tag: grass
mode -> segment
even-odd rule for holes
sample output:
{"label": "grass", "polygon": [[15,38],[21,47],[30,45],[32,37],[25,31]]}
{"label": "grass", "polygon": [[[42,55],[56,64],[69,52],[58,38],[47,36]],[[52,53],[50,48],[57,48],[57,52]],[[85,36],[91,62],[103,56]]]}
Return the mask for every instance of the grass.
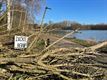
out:
{"label": "grass", "polygon": [[35,44],[37,49],[40,51],[44,49],[45,47],[45,41],[43,39],[39,39],[36,43],[37,44]]}
{"label": "grass", "polygon": [[73,42],[77,43],[85,47],[89,47],[95,45],[97,43],[93,42],[89,42],[85,40],[78,39],[72,38],[64,38],[66,39]]}

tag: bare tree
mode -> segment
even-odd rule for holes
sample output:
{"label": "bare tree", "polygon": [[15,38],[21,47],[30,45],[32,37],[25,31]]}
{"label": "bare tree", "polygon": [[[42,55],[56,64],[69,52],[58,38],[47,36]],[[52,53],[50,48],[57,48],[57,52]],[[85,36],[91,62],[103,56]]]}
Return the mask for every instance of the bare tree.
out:
{"label": "bare tree", "polygon": [[7,0],[8,13],[7,14],[7,21],[8,25],[7,26],[7,30],[11,30],[11,22],[10,24],[11,20],[9,19],[11,19],[10,6],[11,1],[9,0]]}
{"label": "bare tree", "polygon": [[24,10],[25,8],[27,15],[27,17],[32,23],[35,19],[35,15],[39,13],[41,8],[44,6],[42,6],[45,2],[45,0],[15,0],[15,4],[20,5]]}
{"label": "bare tree", "polygon": [[[12,26],[13,16],[14,13],[13,14],[11,13],[15,11],[13,10],[17,8],[11,8],[14,7],[18,6],[17,9],[18,10],[14,12],[18,13],[19,13],[20,10],[20,13],[20,18],[23,18],[21,16],[24,16],[25,16],[25,15],[23,15],[22,13],[24,10],[24,14],[26,14],[26,16],[27,23],[28,22],[32,22],[33,24],[36,19],[35,20],[36,13],[37,15],[40,11],[40,9],[41,9],[43,4],[45,0],[6,0],[5,2],[7,5],[7,11],[8,9],[7,14],[7,21],[8,27],[7,25],[7,30],[11,30]],[[19,21],[20,22],[22,23],[23,22]],[[15,14],[14,16],[16,16]],[[17,23],[19,24],[21,23]]]}

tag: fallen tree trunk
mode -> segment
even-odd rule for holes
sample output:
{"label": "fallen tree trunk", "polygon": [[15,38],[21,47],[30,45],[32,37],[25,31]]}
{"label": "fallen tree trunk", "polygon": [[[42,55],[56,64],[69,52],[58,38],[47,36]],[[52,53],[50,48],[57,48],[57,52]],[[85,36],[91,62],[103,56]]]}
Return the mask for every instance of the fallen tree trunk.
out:
{"label": "fallen tree trunk", "polygon": [[19,63],[32,63],[37,61],[37,59],[31,58],[22,58],[16,57],[18,58],[0,58],[0,63],[6,63],[10,62]]}
{"label": "fallen tree trunk", "polygon": [[107,41],[105,42],[103,42],[93,46],[89,47],[90,49],[95,50],[105,46],[107,46]]}

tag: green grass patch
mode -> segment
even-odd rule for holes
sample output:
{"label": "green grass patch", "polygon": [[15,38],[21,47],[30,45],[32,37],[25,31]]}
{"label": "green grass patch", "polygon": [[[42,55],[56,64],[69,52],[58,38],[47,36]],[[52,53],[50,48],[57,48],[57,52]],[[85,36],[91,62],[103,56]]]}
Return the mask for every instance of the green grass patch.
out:
{"label": "green grass patch", "polygon": [[78,39],[70,38],[64,38],[70,41],[74,42],[86,47],[92,46],[96,44],[95,42],[89,42],[85,40]]}

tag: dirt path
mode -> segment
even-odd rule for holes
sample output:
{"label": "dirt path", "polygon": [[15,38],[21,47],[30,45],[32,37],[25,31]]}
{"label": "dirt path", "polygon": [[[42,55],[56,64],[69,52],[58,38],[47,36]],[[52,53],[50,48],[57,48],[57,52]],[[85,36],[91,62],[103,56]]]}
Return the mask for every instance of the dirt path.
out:
{"label": "dirt path", "polygon": [[[83,47],[83,46],[71,41],[64,39],[62,40],[55,45],[59,48],[64,48],[77,47]],[[61,37],[50,34],[43,34],[42,37],[44,39],[48,39],[49,38],[51,43],[52,43],[59,39],[60,37],[61,39]]]}

